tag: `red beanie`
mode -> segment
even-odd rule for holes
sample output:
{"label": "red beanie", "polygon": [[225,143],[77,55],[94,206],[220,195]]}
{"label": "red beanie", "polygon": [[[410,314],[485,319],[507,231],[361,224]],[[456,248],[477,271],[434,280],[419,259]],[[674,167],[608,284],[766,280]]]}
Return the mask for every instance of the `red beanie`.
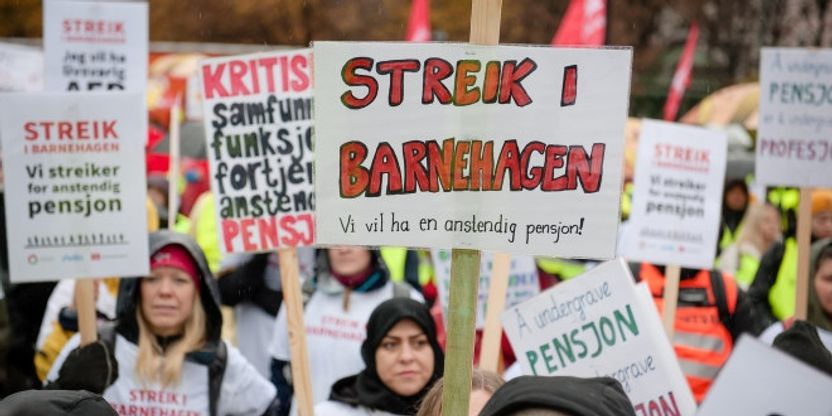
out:
{"label": "red beanie", "polygon": [[150,267],[152,271],[160,267],[170,267],[178,269],[186,273],[194,283],[198,289],[200,288],[198,267],[188,250],[177,244],[169,244],[156,251],[151,257]]}

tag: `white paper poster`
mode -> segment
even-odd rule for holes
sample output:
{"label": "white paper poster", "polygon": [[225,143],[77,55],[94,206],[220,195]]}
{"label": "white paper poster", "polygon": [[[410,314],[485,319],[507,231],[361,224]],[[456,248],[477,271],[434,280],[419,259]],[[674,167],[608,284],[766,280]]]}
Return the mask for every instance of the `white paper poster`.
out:
{"label": "white paper poster", "polygon": [[629,260],[665,264],[671,263],[692,268],[710,268],[713,264],[717,245],[726,162],[727,138],[723,132],[678,124],[645,119],[642,123],[637,156],[631,214],[624,235],[620,254]]}
{"label": "white paper poster", "polygon": [[43,74],[44,68],[43,53],[39,48],[35,48],[6,43],[0,43],[0,92],[37,92],[43,90]]}
{"label": "white paper poster", "polygon": [[699,411],[699,416],[744,415],[785,416],[829,416],[832,412],[832,378],[782,352],[767,346],[755,339],[745,335],[740,338],[727,362],[712,386]]}
{"label": "white paper poster", "polygon": [[502,314],[502,323],[524,373],[530,375],[558,376],[563,375],[583,377],[609,376],[618,380],[632,403],[637,414],[652,415],[654,409],[661,409],[662,414],[693,415],[696,408],[694,400],[676,359],[675,354],[662,327],[655,307],[646,288],[637,289],[623,259],[604,262],[583,275],[559,284],[528,301],[507,310]]}
{"label": "white paper poster", "polygon": [[74,278],[145,275],[149,273],[145,170],[143,145],[146,135],[144,96],[137,94],[87,94],[56,93],[52,94],[9,94],[0,101],[0,124],[4,162],[7,234],[15,237],[8,240],[10,275],[13,282],[41,281]]}
{"label": "white paper poster", "polygon": [[439,248],[464,248],[565,257],[610,258],[614,255],[618,220],[625,120],[627,115],[632,51],[628,48],[594,49],[446,44],[315,42],[316,188],[318,192],[318,241],[323,244],[385,245]]}
{"label": "white paper poster", "polygon": [[760,67],[760,108],[756,150],[756,179],[766,185],[779,185],[801,187],[832,187],[832,176],[829,171],[832,160],[832,62],[832,49],[762,48]]}
{"label": "white paper poster", "polygon": [[[532,256],[519,256],[511,256],[505,306],[507,308],[523,302],[535,296],[540,293],[539,277],[535,260]],[[447,317],[451,278],[451,250],[432,250],[431,254],[434,273],[436,277],[438,294],[443,310],[443,316]],[[493,257],[491,253],[483,252],[481,256],[479,290],[477,305],[476,327],[480,329],[484,327],[486,317],[488,294],[492,272]]]}
{"label": "white paper poster", "polygon": [[219,58],[202,61],[200,68],[206,138],[211,176],[211,188],[215,196],[221,247],[226,253],[268,251],[284,247],[310,246],[314,243],[315,190],[313,185],[311,53],[307,49],[288,52],[277,52]]}
{"label": "white paper poster", "polygon": [[121,2],[44,0],[43,30],[45,62],[45,77],[46,89],[52,91],[116,91],[145,92],[147,83],[148,53],[148,4],[144,2]]}

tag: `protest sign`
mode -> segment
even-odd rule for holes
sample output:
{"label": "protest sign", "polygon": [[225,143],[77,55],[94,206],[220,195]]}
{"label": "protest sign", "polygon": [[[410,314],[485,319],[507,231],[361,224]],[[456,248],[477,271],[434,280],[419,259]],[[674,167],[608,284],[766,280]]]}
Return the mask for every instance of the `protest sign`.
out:
{"label": "protest sign", "polygon": [[289,52],[267,53],[202,60],[201,71],[204,117],[212,189],[217,205],[218,225],[221,235],[220,245],[226,253],[264,251],[287,247],[308,246],[314,243],[314,226],[315,192],[312,181],[311,58],[309,49]]}
{"label": "protest sign", "polygon": [[16,237],[8,241],[11,280],[15,282],[39,281],[86,277],[135,276],[149,273],[148,262],[147,224],[143,144],[146,136],[144,97],[140,94],[60,94],[9,94],[0,103],[0,136],[3,146],[6,183],[5,202],[8,235]]}
{"label": "protest sign", "polygon": [[693,268],[710,268],[714,262],[721,211],[723,186],[726,164],[727,138],[723,132],[652,120],[642,120],[634,182],[633,204],[629,222],[626,227],[620,254],[630,260],[666,264],[670,263]]}
{"label": "protest sign", "polygon": [[828,416],[832,407],[832,378],[807,365],[793,357],[765,345],[753,338],[744,335],[740,339],[701,406],[698,415],[703,416],[714,416],[732,414],[781,416]]}
{"label": "protest sign", "polygon": [[43,73],[44,69],[43,58],[43,53],[39,49],[25,46],[5,43],[0,43],[0,92],[35,92],[43,90]]}
{"label": "protest sign", "polygon": [[756,151],[756,180],[765,185],[779,185],[801,187],[832,187],[832,175],[827,174],[832,157],[832,87],[829,82],[832,72],[832,49],[762,48],[760,67],[760,93],[759,124]]}
{"label": "protest sign", "polygon": [[624,132],[628,101],[631,49],[559,49],[535,47],[438,44],[318,42],[314,43],[316,84],[316,188],[319,192],[318,239],[321,244],[362,244],[441,248],[464,248],[566,257],[611,258],[614,253],[619,208]]}
{"label": "protest sign", "polygon": [[524,372],[530,375],[566,375],[582,377],[611,376],[619,381],[633,404],[636,413],[645,415],[662,414],[692,415],[695,411],[695,403],[677,362],[672,348],[663,330],[655,307],[646,286],[637,289],[623,260],[619,259],[601,264],[583,275],[559,284],[528,301],[506,310],[502,316],[504,328]]}
{"label": "protest sign", "polygon": [[[530,256],[512,256],[508,277],[508,287],[505,304],[507,308],[526,301],[540,293],[539,279],[534,258]],[[433,263],[440,303],[443,309],[443,316],[447,317],[449,293],[451,282],[451,252],[447,250],[432,250],[431,255]],[[487,307],[488,289],[490,285],[494,255],[482,252],[479,276],[479,282],[480,292],[477,299],[476,316],[476,328],[483,329]]]}
{"label": "protest sign", "polygon": [[45,0],[43,14],[45,69],[45,85],[47,90],[62,91],[118,91],[145,92],[147,83],[148,53],[148,4],[144,2],[111,2],[56,0]]}

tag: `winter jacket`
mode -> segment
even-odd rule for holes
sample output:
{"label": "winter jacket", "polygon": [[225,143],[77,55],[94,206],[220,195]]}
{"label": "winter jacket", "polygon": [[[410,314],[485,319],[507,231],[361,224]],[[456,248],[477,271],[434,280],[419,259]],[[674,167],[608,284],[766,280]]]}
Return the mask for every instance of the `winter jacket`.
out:
{"label": "winter jacket", "polygon": [[797,245],[794,237],[789,237],[783,242],[776,242],[762,257],[754,279],[748,291],[749,297],[753,305],[755,314],[758,320],[758,327],[764,329],[778,320],[783,320],[792,316],[794,312],[795,302],[795,292],[797,264]]}
{"label": "winter jacket", "polygon": [[117,414],[111,406],[100,396],[86,391],[60,390],[28,390],[9,396],[0,402],[0,416],[40,416],[44,415],[57,416],[116,416]]}
{"label": "winter jacket", "polygon": [[[144,412],[155,412],[172,411],[190,415],[262,415],[273,407],[276,394],[275,388],[254,369],[235,348],[220,339],[222,319],[218,289],[202,252],[191,238],[185,235],[167,231],[162,231],[150,235],[150,254],[169,244],[178,244],[188,250],[200,270],[200,300],[206,316],[205,343],[201,349],[186,354],[179,385],[166,387],[153,383],[146,385],[133,374],[137,357],[139,332],[137,319],[140,279],[134,278],[122,279],[119,290],[114,345],[119,377],[102,395],[120,414],[140,414]],[[62,364],[69,352],[79,344],[79,338],[76,334],[60,354],[47,379],[55,380]],[[215,359],[224,348],[227,352],[222,376],[209,380],[209,366],[217,364]],[[220,382],[219,394],[214,404],[209,403],[210,384]]]}

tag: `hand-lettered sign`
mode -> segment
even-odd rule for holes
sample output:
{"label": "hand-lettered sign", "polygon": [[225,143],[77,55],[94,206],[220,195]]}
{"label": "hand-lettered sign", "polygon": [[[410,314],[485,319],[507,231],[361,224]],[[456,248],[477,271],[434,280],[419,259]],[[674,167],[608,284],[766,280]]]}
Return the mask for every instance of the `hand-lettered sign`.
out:
{"label": "hand-lettered sign", "polygon": [[314,221],[315,195],[312,178],[311,56],[309,49],[290,52],[270,53],[218,58],[203,61],[200,70],[203,98],[204,120],[211,177],[211,188],[215,195],[221,244],[225,253],[264,251],[285,247],[308,246],[314,243]]}
{"label": "hand-lettered sign", "polygon": [[0,101],[0,136],[3,146],[7,234],[15,237],[8,240],[10,274],[12,281],[23,282],[70,278],[144,275],[149,273],[144,150],[146,131],[144,97],[140,94],[89,93],[85,94],[61,93],[57,94],[9,94]]}
{"label": "hand-lettered sign", "polygon": [[666,264],[670,262],[687,267],[708,269],[713,265],[716,249],[722,201],[722,193],[726,164],[727,139],[723,132],[661,121],[643,120],[641,129],[634,182],[633,204],[629,222],[624,233],[620,254],[630,260]]}
{"label": "hand-lettered sign", "polygon": [[832,83],[832,49],[768,48],[762,48],[760,67],[760,108],[756,152],[756,179],[763,184],[805,187],[832,187],[832,178],[829,167],[832,162]]}
{"label": "hand-lettered sign", "polygon": [[[661,323],[649,292],[645,286],[636,287],[624,262],[620,259],[601,264],[583,275],[559,284],[524,303],[508,309],[502,314],[503,325],[525,375],[566,375],[582,377],[611,376],[619,381],[630,399],[637,414],[642,415],[662,414],[693,415],[696,408],[695,403]],[[663,413],[654,413],[652,408],[668,410]]]}
{"label": "hand-lettered sign", "polygon": [[324,244],[392,245],[440,248],[472,248],[528,254],[544,254],[565,257],[610,258],[614,253],[619,208],[624,132],[628,103],[631,49],[559,49],[535,47],[439,44],[357,43],[315,42],[316,187],[319,196],[318,241]]}
{"label": "hand-lettered sign", "polygon": [[148,53],[148,4],[144,2],[112,2],[57,0],[44,0],[43,27],[45,74],[45,86],[48,91],[118,91],[145,92],[147,83]]}

